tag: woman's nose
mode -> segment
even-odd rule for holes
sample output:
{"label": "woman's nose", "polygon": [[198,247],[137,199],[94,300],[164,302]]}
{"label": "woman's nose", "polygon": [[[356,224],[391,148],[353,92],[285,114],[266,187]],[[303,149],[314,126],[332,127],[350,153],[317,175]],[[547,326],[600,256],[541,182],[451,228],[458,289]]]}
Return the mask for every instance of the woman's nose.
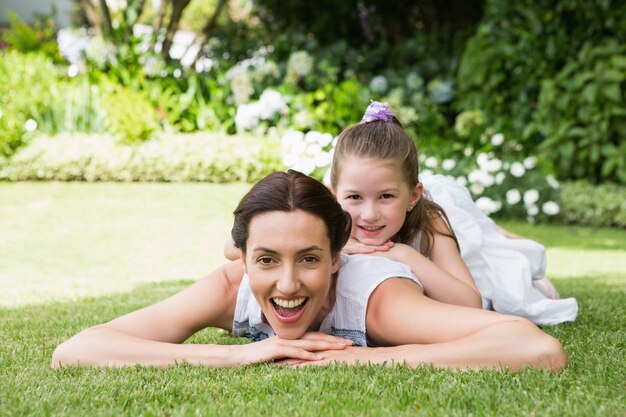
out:
{"label": "woman's nose", "polygon": [[280,274],[281,274],[276,283],[276,289],[282,294],[287,296],[296,294],[300,288],[300,282],[297,275],[296,269],[293,267],[284,267]]}

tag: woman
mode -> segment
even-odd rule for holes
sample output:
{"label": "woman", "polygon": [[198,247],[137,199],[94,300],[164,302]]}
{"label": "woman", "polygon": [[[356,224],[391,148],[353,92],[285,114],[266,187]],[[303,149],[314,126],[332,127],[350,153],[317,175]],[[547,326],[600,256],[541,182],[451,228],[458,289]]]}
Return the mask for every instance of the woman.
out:
{"label": "woman", "polygon": [[[405,363],[411,366],[423,364],[452,368],[506,368],[517,370],[527,366],[557,370],[566,366],[566,355],[559,343],[527,320],[487,311],[439,303],[424,296],[418,280],[406,266],[381,257],[363,255],[341,256],[340,251],[350,235],[350,219],[323,184],[297,172],[274,173],[257,183],[241,201],[236,210],[232,236],[242,255],[240,260],[220,267],[210,275],[164,301],[83,331],[59,346],[53,354],[52,367],[68,365],[118,366],[139,364],[165,367],[181,362],[197,365],[227,367],[274,361],[302,366],[327,364],[334,362],[353,364],[382,363]],[[219,327],[259,342],[235,346],[180,344],[195,332],[206,327]]]}

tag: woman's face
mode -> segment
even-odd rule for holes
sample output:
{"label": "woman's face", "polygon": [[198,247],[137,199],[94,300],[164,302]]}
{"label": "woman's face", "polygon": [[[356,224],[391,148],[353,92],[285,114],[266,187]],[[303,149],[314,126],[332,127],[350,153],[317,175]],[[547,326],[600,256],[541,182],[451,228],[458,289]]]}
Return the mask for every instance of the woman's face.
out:
{"label": "woman's face", "polygon": [[323,305],[328,301],[332,280],[331,275],[336,272],[339,266],[339,255],[332,255],[326,226],[322,219],[300,210],[291,212],[274,211],[257,215],[250,221],[244,262],[250,281],[251,288],[268,322],[279,337],[287,339],[297,339],[307,331],[318,316]]}

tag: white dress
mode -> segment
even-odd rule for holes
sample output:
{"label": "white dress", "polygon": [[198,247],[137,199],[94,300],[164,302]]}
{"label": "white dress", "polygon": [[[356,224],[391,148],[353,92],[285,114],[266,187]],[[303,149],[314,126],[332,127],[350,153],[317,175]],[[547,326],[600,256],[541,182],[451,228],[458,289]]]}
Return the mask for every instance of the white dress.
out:
{"label": "white dress", "polygon": [[[483,308],[490,309],[503,313],[525,317],[537,324],[552,325],[568,321],[574,321],[578,312],[578,306],[575,298],[553,300],[546,297],[532,285],[532,280],[544,278],[546,270],[546,256],[544,246],[532,240],[526,239],[509,239],[499,233],[494,222],[479,210],[473,201],[468,190],[449,176],[424,174],[419,177],[429,197],[443,208],[447,215],[458,240],[462,257],[470,272],[483,298]],[[412,244],[419,251],[419,239]]]}

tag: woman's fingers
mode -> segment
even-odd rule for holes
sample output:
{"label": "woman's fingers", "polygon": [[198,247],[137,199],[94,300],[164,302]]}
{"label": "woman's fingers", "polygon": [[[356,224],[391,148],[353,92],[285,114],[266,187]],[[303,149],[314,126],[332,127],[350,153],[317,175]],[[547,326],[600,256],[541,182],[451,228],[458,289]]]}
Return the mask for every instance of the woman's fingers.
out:
{"label": "woman's fingers", "polygon": [[271,337],[260,342],[253,343],[246,345],[242,345],[243,354],[239,364],[245,364],[260,363],[286,359],[293,359],[303,361],[310,361],[323,359],[317,352],[324,351],[341,350],[352,345],[351,341],[339,337],[318,333],[307,333],[303,338],[294,340],[282,339],[276,336]]}

